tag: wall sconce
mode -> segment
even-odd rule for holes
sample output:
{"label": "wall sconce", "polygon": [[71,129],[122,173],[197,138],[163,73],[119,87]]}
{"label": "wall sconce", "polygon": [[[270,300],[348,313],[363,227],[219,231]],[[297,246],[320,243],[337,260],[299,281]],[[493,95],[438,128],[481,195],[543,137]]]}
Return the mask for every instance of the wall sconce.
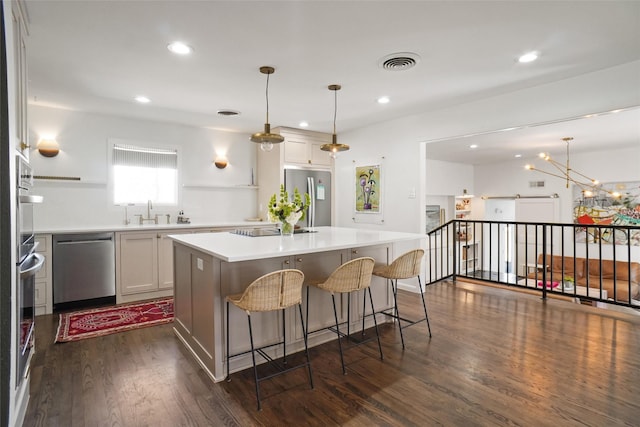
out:
{"label": "wall sconce", "polygon": [[217,157],[214,162],[215,166],[219,169],[223,169],[227,167],[228,163],[227,159],[222,157]]}
{"label": "wall sconce", "polygon": [[59,144],[55,139],[51,138],[41,138],[37,143],[36,147],[41,155],[45,157],[54,157],[58,155],[59,151]]}

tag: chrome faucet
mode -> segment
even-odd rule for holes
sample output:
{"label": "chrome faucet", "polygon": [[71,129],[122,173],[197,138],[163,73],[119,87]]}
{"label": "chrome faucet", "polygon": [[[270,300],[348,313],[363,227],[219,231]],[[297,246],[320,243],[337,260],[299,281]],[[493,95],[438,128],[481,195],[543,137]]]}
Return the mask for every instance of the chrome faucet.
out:
{"label": "chrome faucet", "polygon": [[147,205],[147,218],[145,219],[151,219],[150,212],[151,209],[153,208],[151,200],[149,198]]}

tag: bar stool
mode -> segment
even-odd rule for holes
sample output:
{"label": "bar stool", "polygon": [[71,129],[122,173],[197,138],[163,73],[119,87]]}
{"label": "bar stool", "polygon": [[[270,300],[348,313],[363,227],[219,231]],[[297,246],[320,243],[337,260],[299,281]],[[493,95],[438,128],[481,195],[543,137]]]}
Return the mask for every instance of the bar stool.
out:
{"label": "bar stool", "polygon": [[[403,350],[405,346],[403,334],[403,329],[426,320],[430,337],[432,336],[420,277],[421,262],[424,255],[424,249],[415,249],[402,255],[388,265],[377,265],[374,269],[372,274],[376,276],[388,279],[391,284],[394,298],[394,313],[389,313],[388,310],[382,311],[383,314],[395,318],[398,322]],[[418,320],[411,320],[401,317],[398,310],[397,297],[397,280],[417,277],[419,285],[425,317]],[[402,326],[401,321],[407,322],[407,325]]]}
{"label": "bar stool", "polygon": [[[355,291],[364,290],[365,294],[365,299],[368,290],[372,312],[375,313],[370,287],[371,277],[375,261],[372,257],[362,257],[347,262],[341,265],[335,270],[331,274],[323,283],[309,283],[309,285],[331,293],[333,305],[335,324],[335,330],[328,328],[337,334],[338,338],[338,343],[343,374],[346,374],[341,338],[345,337],[354,343],[354,341],[349,332],[346,334],[340,332],[335,298],[335,294],[345,293],[349,294],[348,299],[347,331],[349,331],[350,301],[350,294]],[[377,322],[374,315],[374,321],[378,345],[381,360],[383,356]],[[307,289],[307,320],[309,311],[309,286]],[[370,341],[369,340],[356,342],[355,345]],[[362,333],[364,333],[364,322],[363,329]]]}
{"label": "bar stool", "polygon": [[[229,313],[230,303],[243,310],[247,313],[255,382],[258,410],[261,410],[261,404],[259,382],[301,367],[307,367],[310,385],[313,390],[313,379],[307,343],[307,331],[304,323],[301,304],[304,275],[301,270],[285,269],[263,275],[250,284],[243,293],[226,296],[227,308],[226,321],[227,381],[230,381],[230,358],[248,353],[250,351],[230,355]],[[297,304],[304,338],[306,362],[290,367],[286,366],[286,346],[285,309]],[[282,329],[283,341],[255,348],[254,343],[251,316],[251,312],[265,312],[282,310]],[[256,352],[279,370],[275,373],[259,377],[255,357]],[[283,360],[282,365],[278,363],[265,352],[265,348],[274,346],[283,344]]]}

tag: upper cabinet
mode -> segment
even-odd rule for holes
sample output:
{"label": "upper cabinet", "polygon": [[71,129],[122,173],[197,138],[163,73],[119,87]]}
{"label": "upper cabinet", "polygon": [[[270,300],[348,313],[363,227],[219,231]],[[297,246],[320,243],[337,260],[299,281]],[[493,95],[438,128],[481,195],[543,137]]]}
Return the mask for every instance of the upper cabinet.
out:
{"label": "upper cabinet", "polygon": [[27,104],[27,65],[26,56],[28,29],[26,17],[26,13],[24,1],[21,0],[12,2],[13,51],[14,57],[15,111],[15,125],[12,134],[12,138],[14,138],[16,150],[23,154],[28,160],[30,147],[28,135]]}
{"label": "upper cabinet", "polygon": [[273,130],[278,133],[286,139],[283,144],[284,152],[284,160],[285,164],[314,167],[330,168],[332,163],[328,152],[322,151],[320,147],[324,144],[331,143],[331,135],[323,133],[281,127]]}

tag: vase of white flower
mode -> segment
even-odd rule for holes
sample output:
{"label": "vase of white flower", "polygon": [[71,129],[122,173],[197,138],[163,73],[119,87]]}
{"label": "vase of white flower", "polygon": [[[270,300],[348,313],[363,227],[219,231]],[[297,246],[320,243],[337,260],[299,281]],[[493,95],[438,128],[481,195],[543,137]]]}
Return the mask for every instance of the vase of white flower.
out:
{"label": "vase of white flower", "polygon": [[280,227],[280,231],[282,236],[292,236],[295,227],[295,223],[293,224],[286,221],[283,221]]}
{"label": "vase of white flower", "polygon": [[280,227],[281,235],[286,236],[292,236],[295,225],[298,221],[304,219],[308,207],[310,203],[310,197],[308,193],[305,193],[304,202],[297,188],[294,189],[294,196],[292,201],[289,198],[288,192],[284,190],[284,185],[281,185],[279,198],[274,193],[269,202],[269,220],[273,222],[280,222]]}

